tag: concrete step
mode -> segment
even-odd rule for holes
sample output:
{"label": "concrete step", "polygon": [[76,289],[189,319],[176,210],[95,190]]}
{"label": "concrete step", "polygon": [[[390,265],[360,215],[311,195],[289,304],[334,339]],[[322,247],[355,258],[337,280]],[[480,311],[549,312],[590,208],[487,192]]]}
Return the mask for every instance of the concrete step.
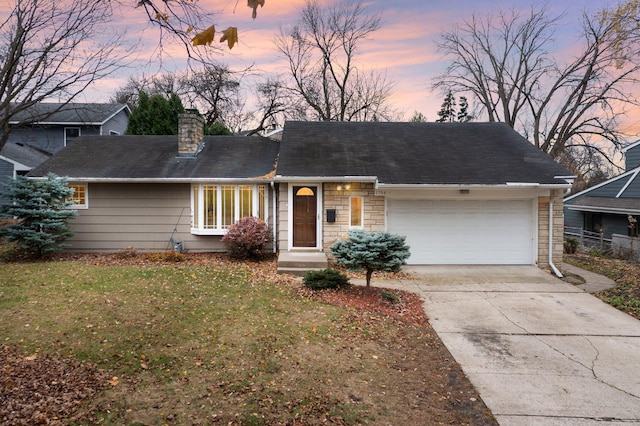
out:
{"label": "concrete step", "polygon": [[303,275],[310,270],[320,270],[328,268],[328,263],[326,255],[321,252],[280,252],[278,258],[277,267],[278,273],[291,273],[297,275]]}
{"label": "concrete step", "polygon": [[278,267],[277,269],[277,273],[280,274],[286,274],[298,276],[304,276],[308,271],[313,270],[322,270],[327,268],[293,267]]}

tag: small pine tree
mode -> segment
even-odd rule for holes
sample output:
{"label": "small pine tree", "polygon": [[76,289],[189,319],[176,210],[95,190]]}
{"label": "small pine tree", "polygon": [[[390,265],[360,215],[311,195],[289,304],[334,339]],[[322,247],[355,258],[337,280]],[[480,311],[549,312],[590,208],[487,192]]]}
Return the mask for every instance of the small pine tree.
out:
{"label": "small pine tree", "polygon": [[68,200],[73,194],[73,190],[68,188],[66,179],[50,174],[43,180],[33,180],[23,176],[19,176],[6,184],[6,193],[9,203],[0,205],[0,216],[14,218],[15,222],[0,228],[0,236],[11,242],[15,242],[18,249],[37,257],[41,257],[45,254],[56,251],[66,246],[63,242],[74,233],[69,230],[68,220],[76,215],[76,211],[67,208],[74,204]]}
{"label": "small pine tree", "polygon": [[456,105],[455,97],[453,95],[451,91],[449,91],[444,100],[441,106],[441,110],[437,113],[439,117],[435,122],[454,122],[456,117],[455,109]]}
{"label": "small pine tree", "polygon": [[349,231],[347,239],[338,241],[331,246],[330,251],[339,263],[353,270],[366,269],[366,286],[370,287],[371,276],[374,271],[399,271],[401,266],[406,264],[406,259],[410,256],[409,247],[405,243],[405,237],[385,232],[368,232],[360,230]]}

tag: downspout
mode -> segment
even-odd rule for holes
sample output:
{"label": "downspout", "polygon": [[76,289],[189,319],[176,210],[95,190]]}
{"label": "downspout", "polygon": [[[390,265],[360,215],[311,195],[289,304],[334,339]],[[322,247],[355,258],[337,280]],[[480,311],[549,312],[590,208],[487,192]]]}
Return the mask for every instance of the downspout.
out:
{"label": "downspout", "polygon": [[548,261],[549,265],[555,274],[559,278],[563,278],[563,275],[553,263],[553,202],[550,196],[549,203],[549,238]]}
{"label": "downspout", "polygon": [[272,190],[273,196],[273,219],[272,230],[273,234],[272,239],[273,239],[272,244],[272,250],[274,255],[276,254],[276,250],[277,226],[276,227],[277,221],[277,216],[276,218],[277,210],[276,202],[277,200],[275,186],[274,181],[271,181],[270,184]]}

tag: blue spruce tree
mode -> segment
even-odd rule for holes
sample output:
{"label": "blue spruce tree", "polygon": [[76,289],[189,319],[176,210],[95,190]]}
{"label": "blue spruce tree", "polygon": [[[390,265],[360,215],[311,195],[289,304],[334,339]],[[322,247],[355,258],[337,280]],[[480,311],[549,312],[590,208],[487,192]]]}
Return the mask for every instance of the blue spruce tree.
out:
{"label": "blue spruce tree", "polygon": [[348,239],[338,241],[331,246],[330,251],[339,263],[353,270],[366,270],[366,286],[370,287],[371,276],[374,271],[399,271],[401,266],[406,264],[406,259],[410,256],[409,247],[405,243],[405,237],[385,232],[369,232],[357,230],[348,232]]}

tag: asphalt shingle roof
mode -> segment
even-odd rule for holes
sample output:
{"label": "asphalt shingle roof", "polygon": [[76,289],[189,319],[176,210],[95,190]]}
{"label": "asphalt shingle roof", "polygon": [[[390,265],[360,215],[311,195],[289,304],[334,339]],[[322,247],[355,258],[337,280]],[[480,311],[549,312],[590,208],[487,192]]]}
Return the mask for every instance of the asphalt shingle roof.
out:
{"label": "asphalt shingle roof", "polygon": [[11,142],[7,142],[0,152],[0,155],[4,156],[12,160],[31,168],[37,166],[51,157],[42,151],[27,145],[13,143]]}
{"label": "asphalt shingle roof", "polygon": [[566,184],[566,180],[555,178],[571,174],[512,129],[502,123],[428,123],[346,122],[286,122],[276,175],[284,177],[313,177],[376,176],[381,184],[471,184],[498,185],[511,183]]}
{"label": "asphalt shingle roof", "polygon": [[99,125],[104,123],[109,118],[127,106],[125,104],[109,103],[38,103],[25,110],[19,112],[12,116],[10,120],[12,124],[16,124],[26,122],[30,123],[35,122],[42,124],[53,123],[64,123],[87,124]]}
{"label": "asphalt shingle roof", "polygon": [[30,172],[29,176],[43,176],[50,172],[71,178],[116,179],[140,179],[259,178],[273,174],[277,158],[279,142],[260,137],[209,136],[204,138],[204,147],[196,158],[178,157],[178,136],[86,136],[77,139],[50,159]]}

